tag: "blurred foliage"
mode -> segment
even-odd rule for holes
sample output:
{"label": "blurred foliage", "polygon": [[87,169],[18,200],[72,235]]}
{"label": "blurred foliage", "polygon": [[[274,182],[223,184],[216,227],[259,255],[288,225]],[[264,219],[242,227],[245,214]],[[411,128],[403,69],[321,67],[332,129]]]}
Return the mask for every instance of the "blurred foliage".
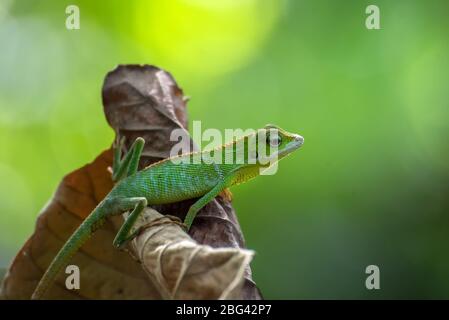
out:
{"label": "blurred foliage", "polygon": [[[282,162],[277,175],[258,178],[251,183],[234,188],[234,203],[245,233],[248,247],[258,252],[253,264],[255,279],[267,298],[449,298],[449,257],[446,246],[449,242],[448,187],[449,82],[448,1],[376,1],[381,13],[381,30],[366,30],[365,23],[367,1],[301,1],[261,0],[77,1],[81,12],[81,30],[70,31],[65,28],[65,3],[53,1],[4,1],[0,5],[0,263],[6,266],[33,229],[36,217],[64,174],[90,161],[111,143],[114,134],[105,121],[101,105],[100,91],[104,75],[118,63],[155,63],[171,72],[192,99],[189,105],[190,120],[203,120],[203,128],[256,128],[272,122],[306,137],[303,149]],[[381,290],[374,292],[365,289],[365,266],[377,264],[381,271]]]}

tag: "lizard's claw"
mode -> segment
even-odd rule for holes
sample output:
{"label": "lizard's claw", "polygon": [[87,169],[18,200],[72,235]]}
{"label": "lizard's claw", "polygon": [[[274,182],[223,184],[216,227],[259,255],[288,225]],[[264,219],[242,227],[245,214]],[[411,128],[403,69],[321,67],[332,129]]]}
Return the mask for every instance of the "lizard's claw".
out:
{"label": "lizard's claw", "polygon": [[122,152],[126,137],[124,136],[120,138],[117,134],[117,136],[112,146],[113,152],[113,163],[112,167],[108,167],[107,169],[114,177],[114,174],[118,169],[120,165],[122,158]]}
{"label": "lizard's claw", "polygon": [[120,137],[118,135],[113,143],[112,148],[113,146],[114,153],[117,152],[121,159],[121,155],[123,148],[123,147],[125,143],[126,137],[124,136]]}

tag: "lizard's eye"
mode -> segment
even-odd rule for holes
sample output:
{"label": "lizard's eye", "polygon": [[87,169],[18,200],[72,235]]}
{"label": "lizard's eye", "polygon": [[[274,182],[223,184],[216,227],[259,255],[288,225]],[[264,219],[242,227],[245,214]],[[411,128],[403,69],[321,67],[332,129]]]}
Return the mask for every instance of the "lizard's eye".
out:
{"label": "lizard's eye", "polygon": [[282,142],[281,137],[276,134],[272,134],[267,137],[267,143],[272,147],[278,147],[281,143]]}

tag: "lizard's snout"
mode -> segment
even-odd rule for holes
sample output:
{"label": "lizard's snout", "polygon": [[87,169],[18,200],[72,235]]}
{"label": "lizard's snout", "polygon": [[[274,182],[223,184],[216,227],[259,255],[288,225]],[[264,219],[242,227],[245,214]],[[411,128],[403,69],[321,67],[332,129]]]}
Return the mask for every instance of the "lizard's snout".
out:
{"label": "lizard's snout", "polygon": [[304,141],[304,138],[303,137],[299,135],[295,135],[294,138],[295,142],[297,142],[300,146],[303,145]]}

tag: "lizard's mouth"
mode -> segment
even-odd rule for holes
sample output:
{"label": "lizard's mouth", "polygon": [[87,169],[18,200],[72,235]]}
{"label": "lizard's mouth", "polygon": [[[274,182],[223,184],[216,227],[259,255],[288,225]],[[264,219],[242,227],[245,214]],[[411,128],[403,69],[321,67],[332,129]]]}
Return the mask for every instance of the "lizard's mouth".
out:
{"label": "lizard's mouth", "polygon": [[295,150],[299,148],[303,145],[304,141],[303,137],[299,135],[294,135],[294,140],[293,140],[286,145],[282,150],[279,150],[273,154],[269,156],[264,158],[264,161],[263,166],[270,166],[275,162],[279,160],[284,157],[288,156],[290,154]]}
{"label": "lizard's mouth", "polygon": [[298,143],[299,143],[300,146],[302,146],[304,142],[304,138],[300,135],[295,135],[294,137],[294,141]]}
{"label": "lizard's mouth", "polygon": [[288,143],[285,148],[277,152],[276,156],[279,158],[280,158],[289,154],[295,150],[301,147],[304,143],[304,139],[302,136],[298,135],[294,135],[294,140]]}

